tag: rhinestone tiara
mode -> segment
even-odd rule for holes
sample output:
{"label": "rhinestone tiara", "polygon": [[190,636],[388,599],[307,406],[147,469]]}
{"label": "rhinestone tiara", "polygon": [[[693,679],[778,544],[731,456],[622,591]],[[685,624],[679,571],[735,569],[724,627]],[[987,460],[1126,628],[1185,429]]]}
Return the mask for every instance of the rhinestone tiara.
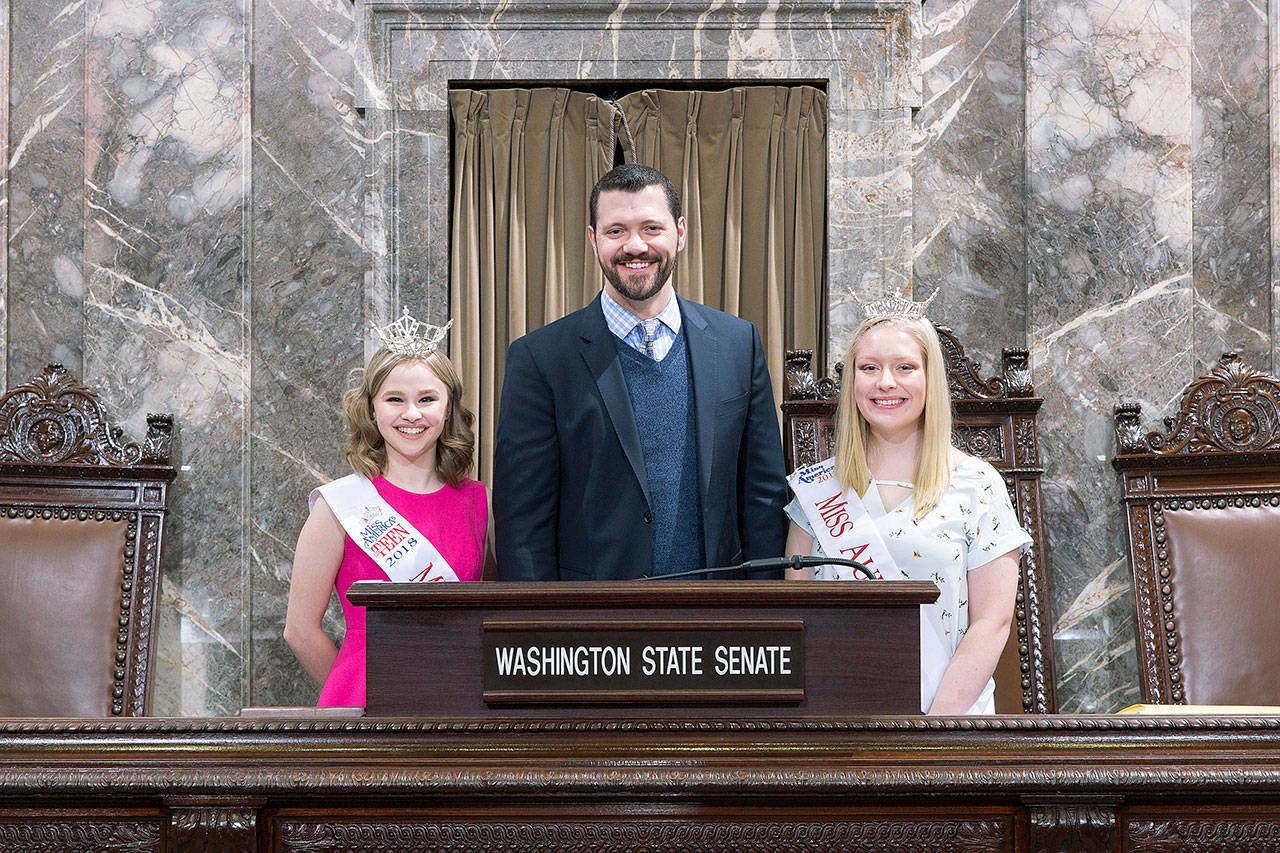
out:
{"label": "rhinestone tiara", "polygon": [[922,302],[917,302],[910,299],[896,294],[867,303],[864,308],[866,321],[877,321],[898,318],[923,318],[927,307],[937,295],[937,290]]}
{"label": "rhinestone tiara", "polygon": [[436,352],[452,324],[452,320],[441,326],[420,322],[409,314],[408,308],[404,307],[399,319],[383,327],[374,326],[374,331],[386,349],[396,355],[424,359]]}

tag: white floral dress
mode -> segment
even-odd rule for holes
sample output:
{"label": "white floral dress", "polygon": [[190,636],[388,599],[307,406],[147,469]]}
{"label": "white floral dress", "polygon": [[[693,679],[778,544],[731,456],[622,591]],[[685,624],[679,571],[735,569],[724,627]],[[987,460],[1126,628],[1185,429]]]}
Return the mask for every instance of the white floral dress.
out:
{"label": "white floral dress", "polygon": [[[951,469],[951,482],[936,506],[920,520],[912,518],[915,503],[912,495],[888,513],[884,510],[874,478],[862,501],[899,570],[900,579],[933,581],[941,591],[936,603],[922,606],[922,620],[933,628],[948,656],[953,655],[969,625],[967,573],[1010,551],[1028,548],[1032,538],[1020,527],[1003,479],[989,463],[963,453]],[[994,679],[989,681],[978,700],[967,712],[973,714],[994,714]],[[794,499],[785,508],[790,519],[812,536],[813,532],[798,501]],[[815,536],[812,555],[825,556]]]}

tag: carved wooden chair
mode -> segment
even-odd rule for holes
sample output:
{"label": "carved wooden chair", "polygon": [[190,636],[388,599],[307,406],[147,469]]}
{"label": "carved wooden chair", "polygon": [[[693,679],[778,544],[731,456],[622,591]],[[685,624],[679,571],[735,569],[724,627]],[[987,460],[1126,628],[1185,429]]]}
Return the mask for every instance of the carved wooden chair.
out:
{"label": "carved wooden chair", "polygon": [[[1034,396],[1026,349],[1004,349],[1002,374],[984,380],[950,329],[939,326],[938,331],[947,367],[954,416],[953,441],[956,446],[991,463],[1003,476],[1022,525],[1034,539],[1032,550],[1022,558],[1015,615],[1010,637],[996,671],[996,708],[998,713],[1056,713],[1045,538],[1041,513],[1041,477],[1036,416],[1043,399]],[[840,390],[842,364],[837,366],[837,376],[814,379],[811,350],[788,351],[782,406],[784,446],[788,471],[826,458],[834,452],[834,413]]]}
{"label": "carved wooden chair", "polygon": [[176,474],[169,464],[172,421],[168,415],[148,415],[148,434],[143,443],[123,442],[120,429],[108,422],[97,396],[55,363],[37,377],[0,395],[0,620],[0,716],[85,716],[146,715],[150,710],[160,561],[168,485]]}
{"label": "carved wooden chair", "polygon": [[1163,704],[1219,704],[1280,705],[1280,483],[1280,381],[1251,368],[1234,353],[1226,353],[1217,366],[1185,387],[1176,416],[1164,419],[1167,433],[1142,431],[1139,404],[1128,402],[1114,407],[1118,454],[1112,462],[1121,473],[1137,613],[1138,646],[1144,702]]}

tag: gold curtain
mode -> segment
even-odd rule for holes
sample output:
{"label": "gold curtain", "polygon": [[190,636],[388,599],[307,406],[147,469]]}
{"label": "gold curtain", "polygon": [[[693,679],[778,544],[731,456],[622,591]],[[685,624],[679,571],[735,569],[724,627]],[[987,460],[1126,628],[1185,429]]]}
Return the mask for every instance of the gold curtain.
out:
{"label": "gold curtain", "polygon": [[[651,90],[629,94],[618,100],[636,143],[636,159],[667,174],[680,190],[689,231],[688,245],[677,264],[676,289],[683,296],[750,320],[761,332],[776,397],[780,401],[786,348],[823,349],[825,270],[826,97],[820,90],[805,86],[751,86],[715,92]],[[595,182],[613,163],[609,147],[612,106],[591,94],[556,88],[515,90],[454,90],[449,96],[454,125],[451,284],[452,356],[461,373],[469,405],[478,413],[479,477],[488,482],[497,406],[507,347],[514,339],[588,303],[600,289],[602,279],[586,238],[588,195]],[[619,121],[615,130],[626,151],[625,135]]]}
{"label": "gold curtain", "polygon": [[599,289],[598,269],[586,239],[588,197],[591,187],[612,165],[606,151],[612,108],[589,94],[557,88],[507,90],[455,90],[449,94],[453,122],[453,182],[450,279],[451,356],[462,377],[467,405],[477,413],[478,477],[488,483],[500,388],[508,344],[523,335],[585,305]]}
{"label": "gold curtain", "polygon": [[[688,244],[676,267],[676,290],[686,297],[754,322],[760,331],[777,399],[780,403],[786,348],[823,349],[826,228],[826,96],[821,90],[806,86],[752,86],[712,92],[653,90],[632,93],[619,100],[635,138],[638,160],[666,174],[680,190],[689,232]],[[824,352],[816,352],[815,364],[825,364]]]}

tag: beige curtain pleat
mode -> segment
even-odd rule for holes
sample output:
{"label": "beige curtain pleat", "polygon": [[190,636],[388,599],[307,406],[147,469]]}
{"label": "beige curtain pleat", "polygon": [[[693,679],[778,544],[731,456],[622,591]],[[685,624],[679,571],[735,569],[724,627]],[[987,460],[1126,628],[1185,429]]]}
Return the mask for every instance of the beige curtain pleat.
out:
{"label": "beige curtain pleat", "polygon": [[586,304],[599,289],[599,275],[586,238],[588,192],[610,164],[605,149],[610,108],[594,96],[560,88],[456,90],[449,92],[453,127],[453,189],[451,229],[450,308],[453,324],[450,354],[463,379],[465,400],[477,415],[477,477],[488,483],[492,469],[492,448],[507,347],[516,338]]}
{"label": "beige curtain pleat", "polygon": [[627,95],[619,101],[630,122],[641,161],[667,174],[681,191],[690,242],[677,266],[676,288],[682,295],[752,321],[760,329],[777,400],[781,400],[785,349],[815,348],[816,364],[824,364],[826,188],[826,97],[819,89],[805,86],[752,86],[713,92],[648,90]]}

